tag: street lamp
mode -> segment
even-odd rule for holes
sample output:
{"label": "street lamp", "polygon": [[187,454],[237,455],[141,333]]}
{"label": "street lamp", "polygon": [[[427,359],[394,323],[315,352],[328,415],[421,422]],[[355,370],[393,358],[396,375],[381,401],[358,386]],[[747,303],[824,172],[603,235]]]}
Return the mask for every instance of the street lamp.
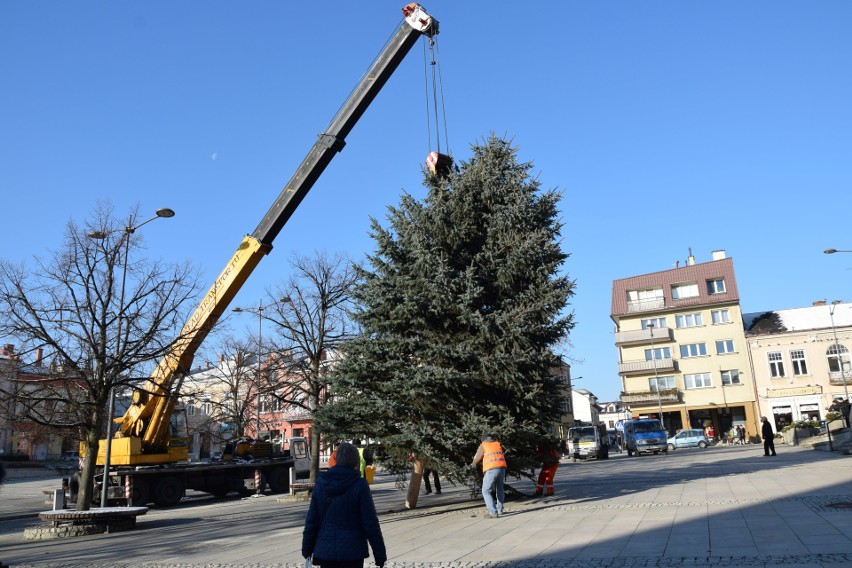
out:
{"label": "street lamp", "polygon": [[[133,215],[129,216],[127,225],[122,228],[109,231],[92,231],[86,235],[93,240],[104,240],[111,234],[118,232],[124,232],[116,248],[124,246],[124,255],[122,261],[122,277],[120,286],[115,350],[116,357],[120,354],[121,350],[122,329],[126,279],[130,244],[130,236],[138,229],[144,225],[158,218],[171,218],[176,214],[171,208],[161,208],[156,210],[154,216],[133,226]],[[115,391],[111,386],[108,413],[108,420],[106,426],[106,442],[100,507],[106,507],[111,451],[112,428],[114,416],[114,405]],[[132,502],[128,500],[128,507]]]}
{"label": "street lamp", "polygon": [[255,439],[259,438],[261,426],[261,389],[260,389],[262,374],[261,368],[262,346],[262,328],[263,314],[264,310],[280,303],[287,303],[291,302],[290,297],[283,297],[264,305],[261,299],[256,308],[240,307],[234,307],[232,311],[238,313],[256,313],[258,316],[258,332],[256,382],[256,386],[257,394],[256,398],[257,410]]}
{"label": "street lamp", "polygon": [[655,325],[649,322],[648,327],[650,329],[651,345],[651,355],[653,366],[658,401],[659,415],[661,423],[665,428],[662,406],[660,389],[656,359],[656,355],[654,349],[654,337],[653,333]]}
{"label": "street lamp", "polygon": [[849,401],[849,396],[846,378],[845,377],[845,368],[843,356],[843,352],[840,351],[840,347],[838,340],[834,318],[834,313],[836,308],[841,302],[840,300],[836,300],[831,303],[830,310],[830,315],[834,340],[834,348],[837,352],[838,360],[841,372],[846,400]]}

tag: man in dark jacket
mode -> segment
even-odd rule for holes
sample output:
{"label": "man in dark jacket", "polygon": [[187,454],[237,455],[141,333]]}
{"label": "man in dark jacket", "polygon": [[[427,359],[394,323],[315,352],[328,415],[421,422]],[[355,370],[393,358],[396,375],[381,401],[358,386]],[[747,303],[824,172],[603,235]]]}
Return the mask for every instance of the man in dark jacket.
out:
{"label": "man in dark jacket", "polygon": [[365,559],[369,557],[368,542],[372,549],[376,564],[381,568],[387,560],[386,550],[377,515],[367,480],[360,476],[360,458],[358,450],[350,443],[341,443],[336,450],[337,464],[317,479],[312,496],[303,531],[302,553],[305,559],[313,555],[313,564],[335,568],[351,568],[362,567]]}
{"label": "man in dark jacket", "polygon": [[762,424],[761,434],[764,441],[764,446],[765,456],[776,456],[776,453],[774,445],[774,433],[771,425],[765,416],[761,418]]}

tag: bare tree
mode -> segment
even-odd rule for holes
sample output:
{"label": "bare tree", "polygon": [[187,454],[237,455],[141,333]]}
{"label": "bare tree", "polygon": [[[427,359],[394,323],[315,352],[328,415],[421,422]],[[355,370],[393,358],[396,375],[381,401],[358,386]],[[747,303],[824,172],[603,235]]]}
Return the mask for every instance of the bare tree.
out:
{"label": "bare tree", "polygon": [[126,224],[116,219],[111,204],[99,204],[90,219],[81,227],[72,220],[67,224],[62,247],[47,259],[36,258],[34,268],[0,259],[0,336],[12,338],[20,344],[22,359],[41,352],[48,363],[43,374],[30,378],[24,388],[15,388],[25,418],[40,425],[77,430],[85,454],[77,509],[88,509],[93,497],[93,485],[99,441],[104,436],[109,396],[113,389],[134,386],[168,350],[184,320],[185,310],[198,291],[196,274],[189,264],[172,265],[142,257],[142,238],[135,231],[141,224],[138,209],[131,212]]}
{"label": "bare tree", "polygon": [[[270,351],[276,355],[269,358],[269,367],[265,373],[268,392],[267,398],[278,399],[284,409],[305,411],[309,415],[327,400],[327,370],[342,343],[354,335],[357,330],[349,317],[352,289],[358,278],[356,268],[348,258],[340,254],[330,256],[324,252],[317,252],[313,257],[297,256],[290,262],[295,274],[284,284],[280,285],[269,296],[273,298],[288,298],[289,301],[272,301],[271,315],[263,317],[275,323]],[[311,481],[315,481],[319,470],[320,433],[316,427],[311,427],[309,440],[311,455]]]}

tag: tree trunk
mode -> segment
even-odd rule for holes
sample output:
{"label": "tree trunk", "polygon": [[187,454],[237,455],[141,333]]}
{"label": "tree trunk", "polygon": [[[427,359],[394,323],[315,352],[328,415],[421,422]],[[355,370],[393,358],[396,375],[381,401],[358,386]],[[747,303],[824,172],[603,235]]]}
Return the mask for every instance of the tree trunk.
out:
{"label": "tree trunk", "polygon": [[88,432],[83,442],[85,454],[83,462],[83,468],[80,474],[80,484],[77,497],[76,510],[82,511],[89,510],[94,500],[94,476],[96,469],[97,456],[99,443],[99,436],[94,432]]}
{"label": "tree trunk", "polygon": [[412,473],[407,497],[405,505],[406,509],[412,509],[416,508],[421,484],[426,461],[425,459],[419,459],[414,462],[414,467]]}

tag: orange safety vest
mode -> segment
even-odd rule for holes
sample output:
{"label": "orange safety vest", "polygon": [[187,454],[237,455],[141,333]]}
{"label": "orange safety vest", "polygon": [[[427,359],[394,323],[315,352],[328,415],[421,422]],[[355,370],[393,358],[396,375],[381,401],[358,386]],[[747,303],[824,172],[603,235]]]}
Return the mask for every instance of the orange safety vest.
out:
{"label": "orange safety vest", "polygon": [[504,452],[499,442],[493,441],[495,442],[482,442],[484,452],[483,459],[483,472],[497,468],[503,468],[507,467]]}

